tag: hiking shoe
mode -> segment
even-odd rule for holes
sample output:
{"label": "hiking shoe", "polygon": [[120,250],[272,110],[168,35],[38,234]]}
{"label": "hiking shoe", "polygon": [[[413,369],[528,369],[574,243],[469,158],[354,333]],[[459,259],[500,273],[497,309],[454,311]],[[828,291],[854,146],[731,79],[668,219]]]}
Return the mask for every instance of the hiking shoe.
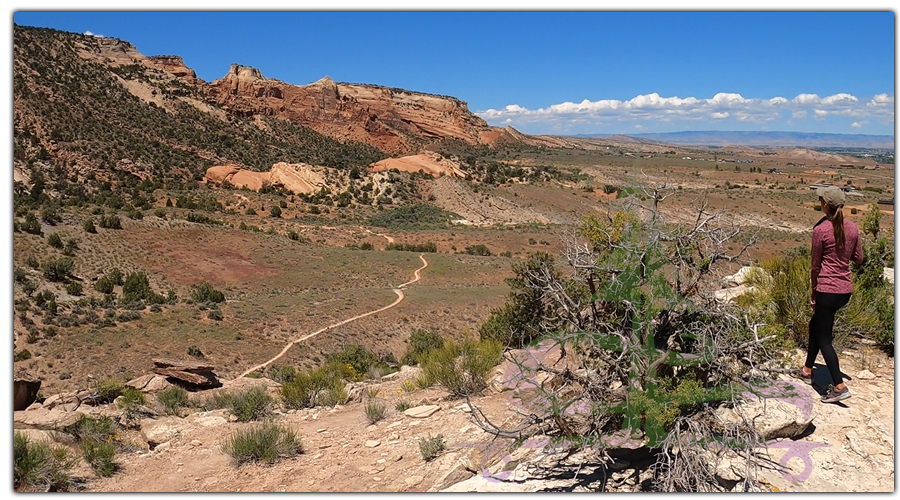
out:
{"label": "hiking shoe", "polygon": [[793,374],[795,378],[798,378],[804,382],[809,385],[813,385],[813,379],[812,372],[808,375],[804,375],[802,368],[796,370]]}
{"label": "hiking shoe", "polygon": [[849,390],[846,386],[841,390],[835,389],[833,385],[830,385],[826,393],[821,400],[824,403],[833,403],[850,398],[851,396]]}

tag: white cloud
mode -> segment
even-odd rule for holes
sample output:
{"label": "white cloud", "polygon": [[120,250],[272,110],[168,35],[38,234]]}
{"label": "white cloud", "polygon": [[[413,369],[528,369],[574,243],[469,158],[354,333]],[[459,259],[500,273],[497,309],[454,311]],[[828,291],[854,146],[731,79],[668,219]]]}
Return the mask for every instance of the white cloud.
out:
{"label": "white cloud", "polygon": [[894,118],[893,106],[894,96],[883,93],[864,100],[848,93],[838,93],[823,97],[813,93],[801,93],[790,99],[780,96],[768,98],[748,98],[739,93],[719,92],[709,98],[662,96],[655,92],[636,96],[628,100],[604,99],[593,101],[586,99],[576,103],[568,101],[536,109],[530,109],[513,103],[500,109],[490,109],[475,113],[492,124],[513,124],[520,127],[530,125],[549,127],[578,125],[588,127],[619,122],[643,123],[652,122],[663,123],[732,122],[764,124],[790,119],[804,121],[811,117],[817,120],[845,117],[859,123],[874,119],[883,125],[893,124]]}
{"label": "white cloud", "polygon": [[647,128],[640,124],[636,124],[634,128],[638,130],[646,130],[644,129]]}
{"label": "white cloud", "polygon": [[85,31],[84,35],[88,36],[92,36],[98,38],[105,38],[104,36],[99,34],[95,34],[90,31]]}
{"label": "white cloud", "polygon": [[851,124],[851,127],[856,128],[861,128],[862,126],[862,124],[858,122],[855,122]]}

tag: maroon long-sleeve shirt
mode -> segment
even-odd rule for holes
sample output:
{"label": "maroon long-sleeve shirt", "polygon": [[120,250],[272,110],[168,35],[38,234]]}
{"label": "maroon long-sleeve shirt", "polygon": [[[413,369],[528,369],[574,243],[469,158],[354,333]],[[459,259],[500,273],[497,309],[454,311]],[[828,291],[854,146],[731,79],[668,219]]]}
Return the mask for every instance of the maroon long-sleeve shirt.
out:
{"label": "maroon long-sleeve shirt", "polygon": [[843,222],[845,241],[845,248],[843,252],[836,252],[836,247],[832,222],[824,217],[814,228],[812,240],[811,261],[811,279],[812,289],[818,292],[840,294],[852,293],[853,287],[849,265],[850,260],[860,264],[863,260],[863,255],[858,227],[851,221],[845,218]]}

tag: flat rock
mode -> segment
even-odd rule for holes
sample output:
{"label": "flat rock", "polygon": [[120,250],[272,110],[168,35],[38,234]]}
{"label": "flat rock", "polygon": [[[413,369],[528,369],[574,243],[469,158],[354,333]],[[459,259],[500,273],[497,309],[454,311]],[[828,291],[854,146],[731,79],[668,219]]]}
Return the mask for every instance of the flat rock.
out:
{"label": "flat rock", "polygon": [[407,416],[415,418],[426,418],[430,416],[439,410],[440,410],[440,406],[436,405],[423,405],[405,410],[404,413]]}
{"label": "flat rock", "polygon": [[404,482],[408,485],[413,486],[417,485],[423,481],[424,477],[422,476],[414,475],[408,477],[404,479]]}
{"label": "flat rock", "polygon": [[380,441],[374,440],[367,440],[365,443],[365,447],[372,448],[377,447],[381,444]]}
{"label": "flat rock", "polygon": [[863,380],[872,380],[878,377],[875,374],[868,370],[862,370],[856,374],[856,378]]}
{"label": "flat rock", "polygon": [[[769,440],[777,438],[792,438],[801,434],[813,420],[815,416],[814,405],[808,417],[804,415],[804,411],[799,407],[789,402],[776,399],[766,399],[752,398],[738,405],[750,421],[754,422],[757,431],[763,440]],[[722,421],[728,424],[737,424],[743,421],[740,415],[736,413],[735,409],[723,408],[717,411]]]}
{"label": "flat rock", "polygon": [[152,449],[161,444],[169,441],[181,434],[189,424],[177,417],[165,417],[157,419],[142,419],[140,423],[141,434]]}
{"label": "flat rock", "polygon": [[32,411],[24,411],[14,412],[14,422],[18,422],[33,427],[43,429],[60,429],[71,425],[77,422],[84,413],[79,411],[70,411],[60,407],[51,409],[42,408]]}

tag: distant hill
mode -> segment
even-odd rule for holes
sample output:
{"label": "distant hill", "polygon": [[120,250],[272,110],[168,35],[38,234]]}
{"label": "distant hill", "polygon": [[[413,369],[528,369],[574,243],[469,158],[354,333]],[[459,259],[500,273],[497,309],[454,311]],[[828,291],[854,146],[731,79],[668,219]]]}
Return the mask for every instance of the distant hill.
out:
{"label": "distant hill", "polygon": [[634,138],[644,140],[657,141],[670,144],[700,146],[721,146],[730,145],[753,146],[789,147],[834,147],[894,149],[894,137],[889,135],[813,133],[774,131],[776,132],[734,131],[685,131],[683,132],[630,134]]}

